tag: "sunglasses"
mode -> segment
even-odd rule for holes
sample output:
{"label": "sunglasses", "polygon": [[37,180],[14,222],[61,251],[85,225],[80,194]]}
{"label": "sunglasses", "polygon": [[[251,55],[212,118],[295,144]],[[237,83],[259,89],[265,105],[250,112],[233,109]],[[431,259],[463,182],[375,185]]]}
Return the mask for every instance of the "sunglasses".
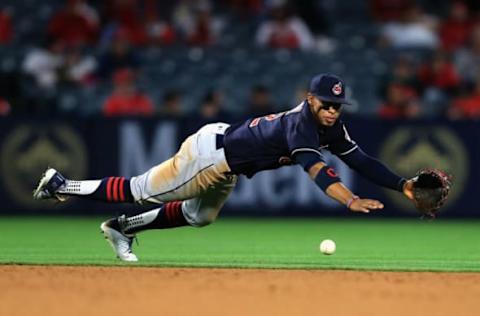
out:
{"label": "sunglasses", "polygon": [[336,111],[338,111],[342,108],[342,104],[341,103],[337,103],[333,102],[322,101],[322,105],[321,109],[328,111],[331,107],[332,108]]}

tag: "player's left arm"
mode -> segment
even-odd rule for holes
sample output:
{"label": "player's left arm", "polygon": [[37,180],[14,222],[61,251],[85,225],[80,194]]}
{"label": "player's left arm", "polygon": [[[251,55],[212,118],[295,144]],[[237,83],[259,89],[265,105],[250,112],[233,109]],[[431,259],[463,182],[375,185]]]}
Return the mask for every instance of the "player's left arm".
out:
{"label": "player's left arm", "polygon": [[345,186],[332,168],[325,164],[321,156],[311,151],[303,151],[301,152],[297,152],[292,156],[296,162],[301,165],[315,183],[330,197],[344,205],[352,211],[357,212],[362,212],[367,213],[371,210],[379,209],[383,208],[383,204],[377,200],[367,199],[362,199],[355,195]]}
{"label": "player's left arm", "polygon": [[368,155],[361,149],[359,147],[345,155],[338,155],[348,166],[356,171],[361,175],[378,185],[384,187],[404,193],[407,198],[412,199],[413,197],[413,184],[411,180],[408,180],[396,174],[380,161]]}
{"label": "player's left arm", "polygon": [[350,136],[344,123],[339,130],[339,137],[336,141],[332,143],[330,147],[333,153],[337,155],[341,159],[351,168],[358,172],[359,174],[380,186],[401,192],[409,199],[413,199],[413,184],[412,180],[408,180],[396,174],[392,171],[382,162],[370,156],[363,151]]}

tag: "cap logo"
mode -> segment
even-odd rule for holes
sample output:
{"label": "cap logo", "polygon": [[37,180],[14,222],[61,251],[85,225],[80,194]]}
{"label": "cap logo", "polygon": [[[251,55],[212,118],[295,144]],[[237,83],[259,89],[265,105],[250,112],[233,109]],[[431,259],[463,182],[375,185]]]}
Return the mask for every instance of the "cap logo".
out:
{"label": "cap logo", "polygon": [[339,95],[342,93],[342,86],[341,82],[339,82],[333,86],[332,90],[333,94],[338,96]]}

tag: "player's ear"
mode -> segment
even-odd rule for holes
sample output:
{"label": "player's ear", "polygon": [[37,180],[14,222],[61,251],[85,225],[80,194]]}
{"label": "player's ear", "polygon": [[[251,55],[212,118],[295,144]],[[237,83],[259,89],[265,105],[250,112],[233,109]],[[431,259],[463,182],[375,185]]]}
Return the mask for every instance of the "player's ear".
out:
{"label": "player's ear", "polygon": [[312,103],[314,97],[311,93],[307,93],[307,100],[309,104],[313,104]]}

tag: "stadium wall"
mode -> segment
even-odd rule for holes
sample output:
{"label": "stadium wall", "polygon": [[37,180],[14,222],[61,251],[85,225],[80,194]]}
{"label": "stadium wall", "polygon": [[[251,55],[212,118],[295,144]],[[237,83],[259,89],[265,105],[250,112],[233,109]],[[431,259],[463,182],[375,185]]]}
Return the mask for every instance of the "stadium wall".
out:
{"label": "stadium wall", "polygon": [[[101,118],[50,120],[34,120],[18,118],[0,119],[0,198],[2,202],[0,214],[70,214],[93,215],[117,214],[139,208],[131,205],[108,205],[95,202],[73,199],[67,203],[55,205],[51,203],[32,201],[31,193],[44,169],[48,166],[58,168],[68,177],[81,179],[100,178],[113,175],[133,176],[144,172],[154,165],[170,157],[177,149],[184,138],[198,128],[199,122],[188,120],[136,119],[105,119]],[[446,217],[475,217],[479,214],[476,209],[476,198],[478,194],[474,181],[480,174],[478,163],[480,156],[480,126],[474,121],[449,122],[443,121],[385,121],[358,119],[347,119],[351,137],[368,153],[379,158],[397,172],[407,177],[413,176],[418,169],[425,167],[434,167],[446,170],[454,176],[454,185],[451,196],[442,214]],[[265,215],[298,216],[332,215],[337,216],[349,214],[344,207],[326,197],[297,165],[260,173],[252,179],[241,178],[236,189],[229,199],[223,211],[223,215],[261,216]],[[329,163],[335,167],[345,184],[359,195],[379,199],[385,203],[386,209],[376,216],[414,216],[415,211],[400,193],[385,190],[370,183],[351,170],[338,159],[328,156]]]}

